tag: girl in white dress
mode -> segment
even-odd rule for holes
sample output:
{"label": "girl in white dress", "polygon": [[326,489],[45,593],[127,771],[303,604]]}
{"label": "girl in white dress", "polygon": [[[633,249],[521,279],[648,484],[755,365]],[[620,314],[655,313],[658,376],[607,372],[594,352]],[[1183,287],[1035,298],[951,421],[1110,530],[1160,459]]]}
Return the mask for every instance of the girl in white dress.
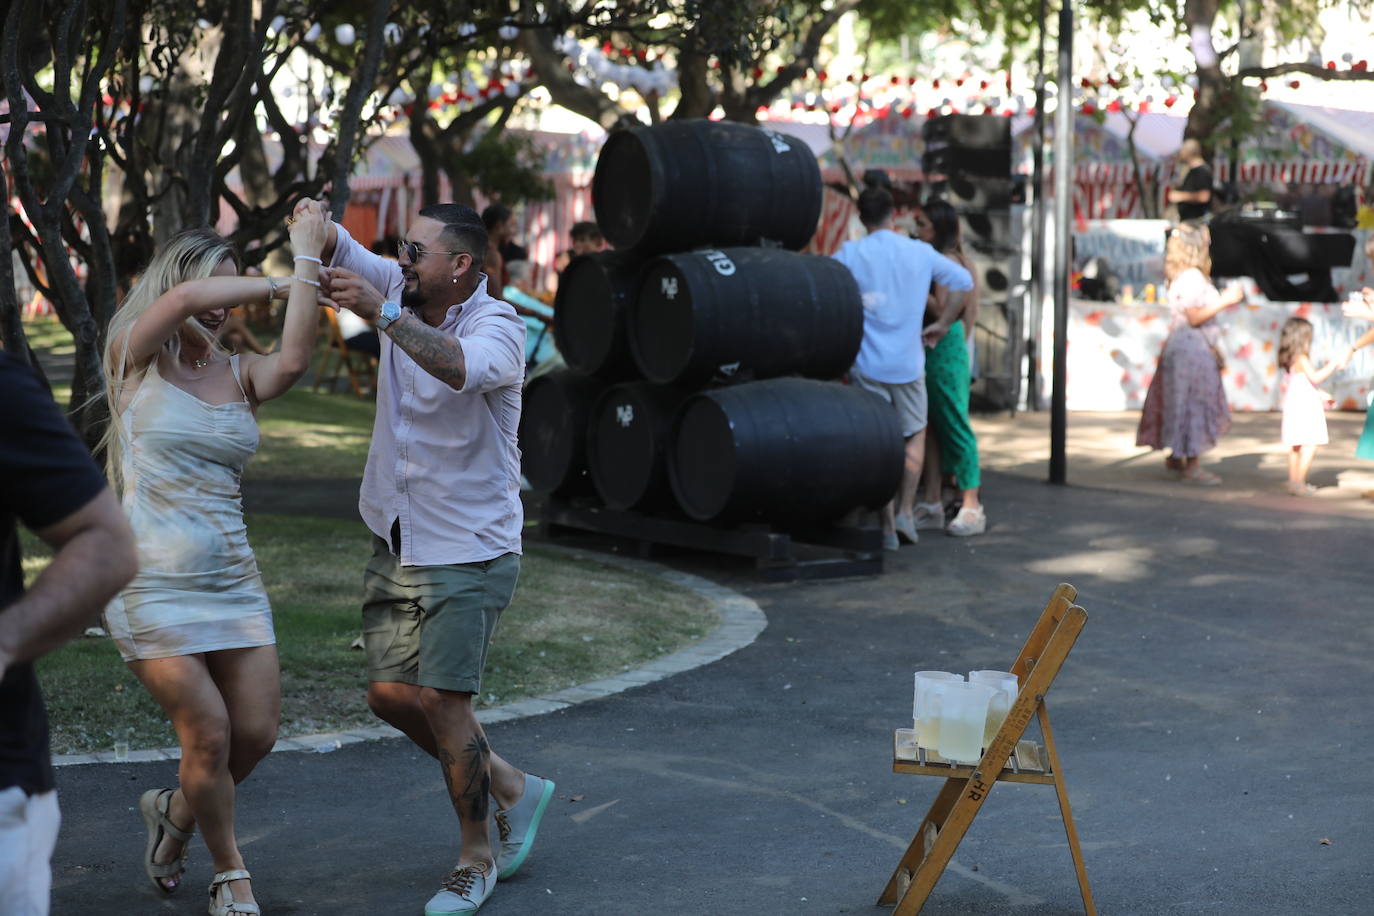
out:
{"label": "girl in white dress", "polygon": [[1307,319],[1295,317],[1288,319],[1282,327],[1278,352],[1278,364],[1285,372],[1282,406],[1281,442],[1289,448],[1289,474],[1287,488],[1289,493],[1296,496],[1309,496],[1317,490],[1306,481],[1318,446],[1329,444],[1324,410],[1332,400],[1330,395],[1316,387],[1345,365],[1345,358],[1334,360],[1318,370],[1311,360],[1310,351],[1313,339],[1313,327]]}
{"label": "girl in white dress", "polygon": [[[179,788],[149,790],[139,802],[149,834],[143,862],[149,878],[166,894],[178,888],[192,831],[198,826],[215,865],[209,909],[212,916],[259,913],[234,833],[234,790],[275,743],[279,713],[279,673],[270,606],[245,532],[240,493],[240,473],[258,445],[257,406],[287,391],[309,367],[316,327],[319,257],[326,235],[328,212],[313,204],[289,228],[296,266],[292,277],[240,277],[238,256],[227,240],[208,228],[183,231],[155,257],[110,323],[105,361],[111,421],[106,441],[111,473],[137,537],[141,572],[106,610],[105,621],[126,663],[170,717],[180,744]],[[217,343],[231,307],[272,298],[289,299],[279,352],[229,356]]]}

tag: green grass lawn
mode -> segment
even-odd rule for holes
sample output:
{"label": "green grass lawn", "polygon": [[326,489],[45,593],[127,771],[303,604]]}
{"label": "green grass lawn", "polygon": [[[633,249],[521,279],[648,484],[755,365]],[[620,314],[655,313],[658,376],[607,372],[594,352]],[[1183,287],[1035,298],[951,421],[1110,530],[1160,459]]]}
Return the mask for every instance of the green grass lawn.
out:
{"label": "green grass lawn", "polygon": [[[488,659],[481,701],[500,705],[617,673],[702,638],[717,620],[701,597],[650,576],[624,571],[601,562],[531,545],[527,547],[515,600],[504,614]],[[301,514],[251,514],[247,526],[273,608],[283,680],[283,736],[356,727],[375,722],[366,707],[364,653],[349,647],[359,634],[362,572],[370,549],[368,532],[359,522]],[[164,715],[124,665],[109,638],[85,638],[68,645],[40,661],[38,668],[48,703],[55,754],[110,750],[116,733],[127,731],[133,747],[172,746],[176,742]],[[352,485],[362,476],[376,404],[348,393],[324,393],[298,387],[260,409],[261,447],[245,472],[245,485],[300,480],[335,480]],[[55,320],[41,319],[25,323],[36,350],[51,352],[71,347],[70,336]],[[47,562],[46,547],[24,532],[25,573],[30,582]]]}
{"label": "green grass lawn", "polygon": [[[490,653],[482,694],[483,705],[504,704],[614,674],[702,638],[716,621],[700,596],[646,575],[615,568],[596,560],[534,546],[526,552],[516,598],[504,614]],[[283,515],[249,515],[249,533],[273,607],[283,678],[282,735],[294,735],[376,724],[364,701],[366,683],[364,653],[349,647],[359,634],[362,571],[370,549],[366,531],[356,522]],[[172,746],[176,740],[162,713],[126,667],[109,638],[87,638],[71,643],[41,660],[38,669],[48,706],[55,754],[110,750],[116,730],[129,729],[133,747]],[[26,572],[35,575],[45,562],[41,544],[26,538]]]}
{"label": "green grass lawn", "polygon": [[24,332],[29,344],[35,351],[48,352],[58,356],[75,352],[75,345],[71,335],[55,316],[44,316],[25,319],[23,323]]}
{"label": "green grass lawn", "polygon": [[361,478],[371,436],[376,403],[345,393],[316,392],[298,386],[286,394],[261,406],[258,415],[261,438],[260,448],[245,471],[245,479]]}

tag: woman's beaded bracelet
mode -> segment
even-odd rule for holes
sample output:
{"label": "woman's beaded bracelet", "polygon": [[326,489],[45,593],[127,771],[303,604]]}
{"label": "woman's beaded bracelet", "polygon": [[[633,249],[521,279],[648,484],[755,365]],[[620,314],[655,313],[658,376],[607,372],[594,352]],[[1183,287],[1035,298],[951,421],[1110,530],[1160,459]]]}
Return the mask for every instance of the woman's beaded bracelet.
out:
{"label": "woman's beaded bracelet", "polygon": [[320,283],[317,281],[298,276],[293,274],[292,279],[315,287],[320,289]]}
{"label": "woman's beaded bracelet", "polygon": [[300,261],[302,260],[314,262],[315,264],[322,265],[322,260],[318,257],[299,255],[293,256],[293,261]]}

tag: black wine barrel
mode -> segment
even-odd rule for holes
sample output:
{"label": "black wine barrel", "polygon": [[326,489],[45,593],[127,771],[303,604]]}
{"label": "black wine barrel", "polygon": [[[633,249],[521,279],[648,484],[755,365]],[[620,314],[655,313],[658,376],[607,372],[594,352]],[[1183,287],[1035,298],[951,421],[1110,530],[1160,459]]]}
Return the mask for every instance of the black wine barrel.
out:
{"label": "black wine barrel", "polygon": [[568,366],[578,371],[612,381],[633,377],[636,372],[627,341],[627,311],[638,289],[642,260],[617,252],[603,252],[577,257],[570,262],[561,275],[555,299],[554,334],[558,349]]}
{"label": "black wine barrel", "polygon": [[878,508],[890,501],[901,479],[905,447],[894,408],[876,395],[848,385],[788,377],[698,392],[685,402],[675,418],[669,460],[670,484],[681,508],[691,517],[703,521],[758,521],[787,524],[834,521],[856,507]]}
{"label": "black wine barrel", "polygon": [[535,491],[569,496],[591,494],[592,488],[586,465],[585,441],[588,418],[593,404],[606,385],[596,379],[568,370],[560,370],[531,380],[525,388],[519,434],[522,457],[522,471]]}
{"label": "black wine barrel", "polygon": [[857,283],[847,268],[834,259],[774,249],[728,248],[663,256],[647,265],[640,291],[630,311],[630,345],[636,363],[646,379],[663,384],[696,385],[717,376],[763,379],[791,374],[831,380],[844,374],[853,363],[863,338],[863,306]]}
{"label": "black wine barrel", "polygon": [[667,473],[667,456],[673,417],[684,400],[693,393],[688,389],[654,385],[640,381],[619,384],[608,389],[600,396],[592,410],[587,433],[587,462],[596,491],[608,507],[616,509],[659,509],[675,506]]}
{"label": "black wine barrel", "polygon": [[814,234],[821,211],[821,179],[816,157],[802,141],[764,128],[729,122],[702,120],[683,120],[613,132],[600,151],[591,191],[598,224],[604,236],[618,249],[632,249],[646,255],[710,245],[755,245],[766,239],[793,250],[803,248]]}

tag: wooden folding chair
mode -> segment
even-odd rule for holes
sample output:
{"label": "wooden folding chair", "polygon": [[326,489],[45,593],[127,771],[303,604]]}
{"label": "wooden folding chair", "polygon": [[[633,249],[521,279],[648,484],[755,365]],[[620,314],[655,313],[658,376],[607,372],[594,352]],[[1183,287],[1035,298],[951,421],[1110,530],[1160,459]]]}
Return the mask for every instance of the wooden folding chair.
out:
{"label": "wooden folding chair", "polygon": [[[946,777],[943,785],[879,899],[878,905],[896,905],[894,916],[914,916],[922,908],[996,781],[1054,785],[1085,911],[1090,916],[1096,913],[1044,698],[1086,622],[1086,611],[1072,603],[1077,592],[1070,584],[1059,585],[1010,670],[1017,675],[1021,690],[1007,717],[978,764],[971,766],[953,763],[921,750],[916,760],[898,759],[895,734],[893,771],[897,773]],[[1032,717],[1039,717],[1044,745],[1021,739]]]}
{"label": "wooden folding chair", "polygon": [[[343,337],[335,311],[331,308],[322,308],[327,324],[325,346],[322,351],[312,390],[319,391],[328,381],[328,390],[335,391],[340,374],[346,374],[353,393],[358,397],[364,397],[374,391],[376,383],[377,360],[368,354],[349,349]],[[355,359],[362,362],[355,366]]]}

